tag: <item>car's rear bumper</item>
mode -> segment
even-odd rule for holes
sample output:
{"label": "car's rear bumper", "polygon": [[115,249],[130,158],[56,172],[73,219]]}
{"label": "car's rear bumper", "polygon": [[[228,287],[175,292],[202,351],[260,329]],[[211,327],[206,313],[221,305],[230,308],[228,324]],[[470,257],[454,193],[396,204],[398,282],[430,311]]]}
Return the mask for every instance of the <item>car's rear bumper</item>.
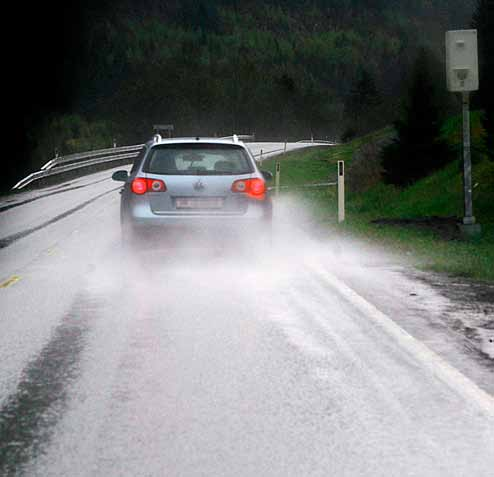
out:
{"label": "car's rear bumper", "polygon": [[123,217],[122,233],[135,241],[152,243],[156,245],[165,244],[178,244],[193,245],[198,244],[215,246],[230,243],[237,243],[244,240],[249,241],[265,235],[269,235],[271,231],[271,210],[268,209],[255,214],[234,216],[230,215],[219,216],[205,215],[169,216],[160,216],[152,215],[144,217]]}
{"label": "car's rear bumper", "polygon": [[122,209],[122,220],[136,228],[154,228],[158,227],[173,228],[190,227],[199,228],[220,229],[226,227],[231,227],[236,228],[264,222],[271,220],[272,214],[272,204],[270,199],[263,201],[253,201],[241,211],[235,212],[224,212],[192,211],[184,213],[173,211],[166,213],[157,213],[152,210],[148,201],[134,200]]}
{"label": "car's rear bumper", "polygon": [[270,222],[270,217],[266,215],[258,217],[234,216],[189,216],[185,217],[181,216],[152,217],[146,218],[133,218],[127,222],[135,229],[156,229],[160,228],[169,229],[210,229],[214,230],[223,229],[236,229],[258,225],[261,226]]}

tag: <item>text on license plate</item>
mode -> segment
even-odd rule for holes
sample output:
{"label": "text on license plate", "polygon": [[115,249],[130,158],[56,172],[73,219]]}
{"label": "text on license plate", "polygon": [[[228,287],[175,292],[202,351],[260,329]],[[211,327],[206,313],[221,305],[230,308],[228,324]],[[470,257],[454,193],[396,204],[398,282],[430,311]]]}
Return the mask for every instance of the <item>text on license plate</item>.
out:
{"label": "text on license plate", "polygon": [[223,198],[219,197],[210,197],[206,198],[203,197],[199,198],[176,198],[175,204],[177,209],[219,209],[223,207]]}

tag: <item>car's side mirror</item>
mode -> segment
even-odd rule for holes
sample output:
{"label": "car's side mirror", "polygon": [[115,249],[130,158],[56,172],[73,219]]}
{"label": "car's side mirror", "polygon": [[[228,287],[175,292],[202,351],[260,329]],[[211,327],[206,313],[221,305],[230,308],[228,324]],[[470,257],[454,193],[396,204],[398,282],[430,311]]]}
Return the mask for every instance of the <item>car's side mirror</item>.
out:
{"label": "car's side mirror", "polygon": [[273,178],[273,174],[269,171],[263,170],[261,171],[260,171],[266,181],[271,181]]}
{"label": "car's side mirror", "polygon": [[127,171],[123,170],[118,170],[120,171],[117,171],[112,174],[112,179],[116,181],[120,181],[124,182],[127,181],[128,177],[128,175]]}

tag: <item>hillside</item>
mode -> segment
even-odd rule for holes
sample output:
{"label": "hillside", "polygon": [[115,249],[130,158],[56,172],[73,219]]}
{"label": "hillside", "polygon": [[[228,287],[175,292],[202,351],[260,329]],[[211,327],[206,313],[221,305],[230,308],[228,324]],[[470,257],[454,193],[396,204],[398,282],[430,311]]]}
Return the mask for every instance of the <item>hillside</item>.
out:
{"label": "hillside", "polygon": [[[21,103],[13,114],[17,115],[15,139],[20,155],[15,164],[8,162],[2,179],[7,184],[52,158],[56,151],[62,154],[111,145],[115,138],[118,144],[140,143],[150,136],[152,123],[174,123],[176,135],[207,135],[255,132],[258,139],[310,137],[335,138],[349,131],[360,134],[392,122],[396,118],[410,68],[418,48],[424,45],[435,54],[437,62],[437,84],[444,84],[442,63],[444,34],[447,29],[468,27],[471,23],[474,0],[392,0],[267,0],[164,1],[160,0],[100,0],[46,7],[35,6],[22,13],[24,38],[30,41],[29,62],[23,61],[26,51],[17,43],[12,51],[11,68],[16,71],[14,88]],[[46,19],[42,24],[37,20],[42,13]]]}
{"label": "hillside", "polygon": [[[311,132],[320,137],[337,136],[353,123],[356,115],[364,116],[362,123],[367,130],[392,119],[403,87],[402,80],[414,57],[417,47],[426,46],[436,53],[438,60],[442,57],[444,31],[449,28],[468,26],[471,22],[472,2],[439,0],[413,2],[412,8],[407,1],[362,0],[297,2],[217,1],[208,2],[167,2],[149,1],[131,6],[125,2],[96,22],[88,17],[82,59],[78,71],[77,109],[92,117],[110,119],[118,122],[120,134],[139,136],[149,133],[149,127],[154,121],[175,123],[179,134],[213,134],[228,131],[256,132],[263,137],[285,136],[294,137],[306,136]],[[379,97],[377,102],[360,105],[357,111],[352,110],[350,98],[363,72],[368,75]]]}
{"label": "hillside", "polygon": [[[383,183],[375,169],[379,167],[379,158],[375,158],[373,167],[364,167],[359,160],[361,151],[389,136],[389,130],[382,130],[333,149],[315,149],[288,154],[281,162],[281,185],[325,182],[329,176],[335,178],[337,160],[345,160],[347,173],[346,222],[335,229],[337,213],[336,188],[302,191],[294,189],[301,200],[305,201],[319,222],[328,226],[338,233],[351,233],[381,245],[411,256],[419,267],[485,280],[494,281],[494,177],[494,162],[484,158],[473,164],[474,202],[474,213],[483,230],[482,237],[474,242],[462,241],[455,225],[463,217],[463,198],[462,171],[458,160],[453,163],[406,188],[398,188]],[[267,161],[262,167],[274,171],[274,161]]]}

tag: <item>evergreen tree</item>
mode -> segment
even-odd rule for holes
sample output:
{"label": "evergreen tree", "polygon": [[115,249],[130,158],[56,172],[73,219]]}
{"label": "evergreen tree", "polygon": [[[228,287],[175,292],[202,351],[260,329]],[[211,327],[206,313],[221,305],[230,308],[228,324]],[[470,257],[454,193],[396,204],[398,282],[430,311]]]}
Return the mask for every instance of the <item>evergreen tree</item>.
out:
{"label": "evergreen tree", "polygon": [[345,112],[351,122],[351,128],[359,133],[364,132],[368,129],[374,127],[374,124],[368,124],[376,107],[380,104],[381,98],[375,82],[374,76],[365,68],[361,68],[345,102]]}
{"label": "evergreen tree", "polygon": [[494,84],[494,0],[479,0],[473,19],[473,27],[478,30],[479,53],[479,62],[480,88],[476,98],[476,102],[479,108],[485,110],[484,120],[484,124],[487,134],[487,146],[490,157],[494,159],[494,96],[492,93],[492,87]]}
{"label": "evergreen tree", "polygon": [[412,75],[412,80],[403,117],[394,124],[398,135],[393,142],[383,150],[383,161],[384,177],[387,182],[400,186],[406,186],[425,176],[446,164],[450,158],[450,153],[446,144],[439,139],[441,110],[438,101],[437,85],[443,83],[433,77],[431,63],[432,59],[430,55],[425,49],[421,49],[415,62]]}

